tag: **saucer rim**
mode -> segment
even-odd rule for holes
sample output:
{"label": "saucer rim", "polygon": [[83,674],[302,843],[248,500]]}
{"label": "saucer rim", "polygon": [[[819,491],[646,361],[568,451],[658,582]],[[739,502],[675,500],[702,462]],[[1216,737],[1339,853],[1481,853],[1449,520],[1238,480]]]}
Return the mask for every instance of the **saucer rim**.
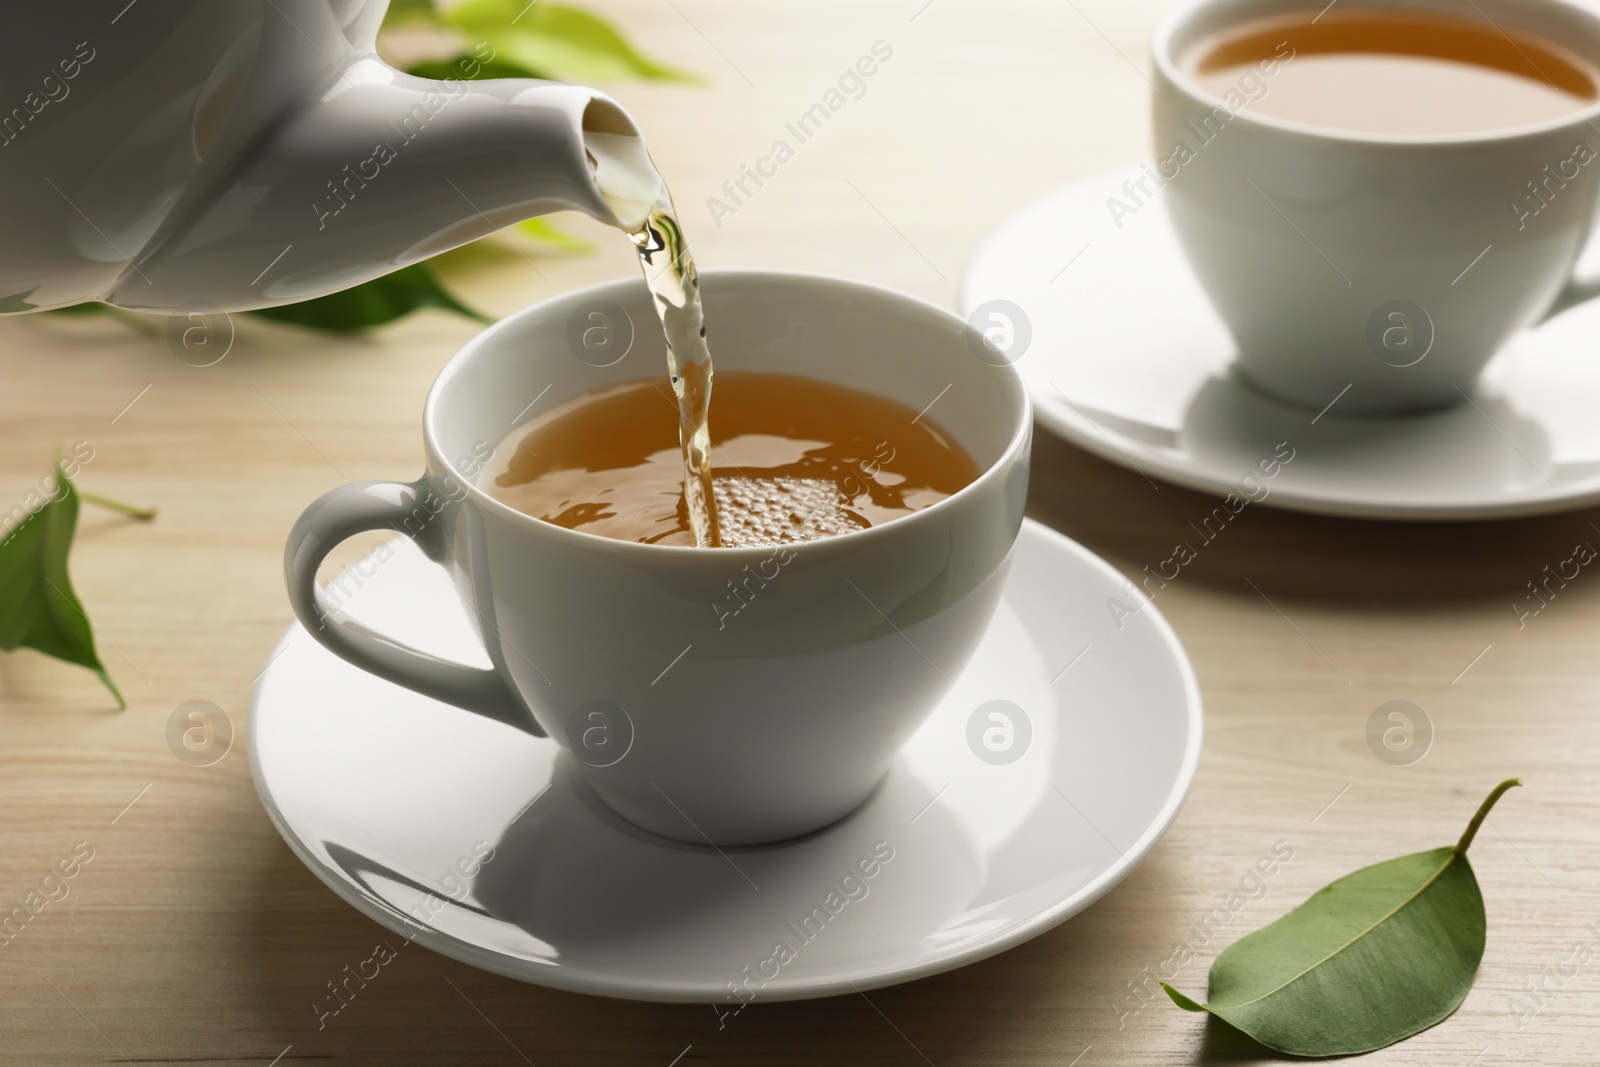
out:
{"label": "saucer rim", "polygon": [[[1140,595],[1141,615],[1147,614],[1160,642],[1177,667],[1183,690],[1183,720],[1187,734],[1183,754],[1160,809],[1136,841],[1089,882],[1062,899],[1005,929],[973,940],[968,947],[940,953],[916,962],[851,977],[802,979],[784,987],[771,982],[755,1000],[771,1003],[824,998],[891,986],[951,971],[1005,952],[1054,928],[1084,910],[1129,876],[1165,836],[1185,804],[1197,775],[1204,735],[1203,697],[1193,665],[1173,626],[1153,603]],[[487,950],[457,937],[413,924],[382,900],[361,892],[357,886],[330,870],[310,850],[267,790],[257,737],[263,681],[291,640],[309,639],[299,621],[292,621],[275,645],[259,680],[252,686],[246,739],[252,782],[272,825],[297,859],[341,900],[388,930],[448,958],[518,981],[568,992],[650,1003],[724,1004],[725,994],[667,980],[642,980],[536,962]],[[1038,536],[1053,550],[1063,552],[1120,586],[1129,580],[1110,563],[1075,540],[1034,519],[1025,517],[1017,537]]]}
{"label": "saucer rim", "polygon": [[[1547,488],[1506,500],[1475,504],[1450,501],[1412,504],[1379,502],[1279,485],[1260,505],[1303,514],[1367,520],[1436,523],[1526,518],[1577,511],[1600,503],[1599,478],[1593,485],[1564,490]],[[1069,443],[1119,467],[1193,491],[1224,496],[1237,489],[1233,479],[1208,472],[1078,414],[1048,378],[1024,355],[1013,364],[1021,375],[1032,400],[1036,424]],[[977,282],[980,272],[990,272],[990,263],[1003,262],[999,249],[1026,218],[1054,203],[1077,198],[1083,191],[1112,176],[1137,174],[1146,162],[1094,171],[1036,197],[1008,215],[981,240],[964,267],[958,293],[958,308],[968,315],[980,303]],[[1251,389],[1253,395],[1282,410],[1298,410],[1291,404],[1239,381],[1236,388]],[[1468,400],[1482,394],[1477,383],[1465,394]]]}
{"label": "saucer rim", "polygon": [[[1523,497],[1514,503],[1467,505],[1457,503],[1425,504],[1386,504],[1346,497],[1311,493],[1279,485],[1260,505],[1303,514],[1362,520],[1425,523],[1478,522],[1526,518],[1577,511],[1600,503],[1600,484],[1579,492],[1543,491]],[[1051,405],[1043,385],[1036,385],[1024,370],[1033,397],[1037,422],[1056,436],[1119,467],[1141,474],[1150,473],[1177,487],[1223,496],[1238,490],[1234,481],[1166,461],[1157,453],[1120,434],[1121,446],[1101,436],[1115,434],[1115,430]],[[1125,452],[1134,452],[1139,462],[1135,463]],[[1288,408],[1269,396],[1268,400]]]}

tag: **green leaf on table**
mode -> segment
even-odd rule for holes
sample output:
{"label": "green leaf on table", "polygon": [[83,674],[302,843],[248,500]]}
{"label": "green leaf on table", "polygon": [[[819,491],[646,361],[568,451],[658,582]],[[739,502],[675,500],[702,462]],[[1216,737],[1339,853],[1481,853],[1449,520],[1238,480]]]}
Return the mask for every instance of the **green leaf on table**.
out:
{"label": "green leaf on table", "polygon": [[[0,530],[7,533],[0,545],[0,651],[26,647],[93,670],[124,709],[127,704],[97,655],[92,627],[72,587],[66,564],[75,532],[79,507],[78,495],[58,462],[55,492],[14,527],[8,516]],[[17,507],[27,512],[36,501],[26,500]]]}
{"label": "green leaf on table", "polygon": [[491,323],[493,319],[460,303],[442,287],[425,263],[417,263],[351,288],[325,296],[297,303],[255,310],[248,314],[332,332],[353,332],[384,324],[424,307],[440,308],[483,323]]}
{"label": "green leaf on table", "polygon": [[1456,1010],[1471,987],[1485,948],[1486,920],[1482,897],[1466,852],[1485,817],[1504,792],[1522,782],[1514,778],[1502,782],[1485,799],[1456,845],[1404,856],[1358,870],[1326,886],[1288,914],[1228,947],[1215,959],[1209,974],[1209,1002],[1203,1005],[1162,983],[1173,1002],[1190,1011],[1207,1011],[1275,1051],[1318,1057],[1363,1053],[1385,1047],[1437,1024]]}
{"label": "green leaf on table", "polygon": [[641,54],[609,23],[579,8],[539,0],[531,5],[524,0],[468,0],[441,14],[441,18],[471,40],[485,42],[492,50],[489,61],[511,64],[553,79],[586,84],[598,84],[635,78],[689,82],[700,81],[696,76],[667,67]]}

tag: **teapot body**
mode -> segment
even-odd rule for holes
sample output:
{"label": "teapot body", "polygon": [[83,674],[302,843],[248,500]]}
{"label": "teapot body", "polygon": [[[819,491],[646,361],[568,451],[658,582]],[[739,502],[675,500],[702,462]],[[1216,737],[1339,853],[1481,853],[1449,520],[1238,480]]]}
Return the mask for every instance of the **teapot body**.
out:
{"label": "teapot body", "polygon": [[[205,161],[261,55],[268,0],[103,0],[94,4],[37,4],[8,27],[0,79],[0,193],[7,207],[0,215],[0,312],[59,306],[107,294],[162,226]],[[361,0],[320,0],[314,5],[292,4],[309,26],[322,36],[318,46],[334,49],[322,69],[279,69],[280,100],[331,77],[333,59],[370,46],[385,5]]]}
{"label": "teapot body", "polygon": [[132,308],[168,311],[195,300],[234,310],[300,300],[344,288],[548,210],[571,208],[608,218],[583,149],[583,127],[597,107],[607,128],[636,132],[618,107],[589,89],[530,80],[473,81],[472,69],[445,83],[410,77],[381,63],[373,46],[388,0],[98,0],[36,5],[6,29],[0,70],[0,283],[0,314],[101,300]]}

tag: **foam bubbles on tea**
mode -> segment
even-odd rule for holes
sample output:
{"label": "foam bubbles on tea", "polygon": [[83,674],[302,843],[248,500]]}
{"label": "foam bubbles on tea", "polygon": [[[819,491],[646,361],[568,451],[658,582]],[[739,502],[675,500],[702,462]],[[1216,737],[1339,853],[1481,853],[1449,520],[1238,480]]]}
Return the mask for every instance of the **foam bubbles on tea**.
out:
{"label": "foam bubbles on tea", "polygon": [[792,543],[844,533],[867,525],[850,512],[848,497],[835,482],[824,479],[787,477],[751,477],[735,474],[714,480],[714,493],[725,545],[740,546]]}

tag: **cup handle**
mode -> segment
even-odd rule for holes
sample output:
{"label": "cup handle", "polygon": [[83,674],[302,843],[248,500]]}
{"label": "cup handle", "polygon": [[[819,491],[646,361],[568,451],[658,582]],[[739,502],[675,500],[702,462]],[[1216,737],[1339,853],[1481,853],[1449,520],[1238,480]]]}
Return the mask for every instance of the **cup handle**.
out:
{"label": "cup handle", "polygon": [[409,647],[336,612],[327,602],[315,576],[323,560],[342,541],[361,532],[383,529],[409,534],[403,523],[419,511],[429,517],[413,540],[436,562],[443,557],[442,529],[432,512],[423,507],[422,497],[433,490],[426,478],[413,483],[372,481],[348,484],[329,491],[306,508],[292,529],[286,546],[284,564],[289,597],[295,614],[308,633],[330,651],[363,670],[420,693],[539,736],[545,736],[522,701],[495,670],[468,667]]}
{"label": "cup handle", "polygon": [[[1572,307],[1600,296],[1600,275],[1582,276],[1576,274],[1576,263],[1573,272],[1553,302],[1535,324],[1539,324]],[[1578,257],[1580,262],[1600,238],[1600,227],[1593,228]]]}

